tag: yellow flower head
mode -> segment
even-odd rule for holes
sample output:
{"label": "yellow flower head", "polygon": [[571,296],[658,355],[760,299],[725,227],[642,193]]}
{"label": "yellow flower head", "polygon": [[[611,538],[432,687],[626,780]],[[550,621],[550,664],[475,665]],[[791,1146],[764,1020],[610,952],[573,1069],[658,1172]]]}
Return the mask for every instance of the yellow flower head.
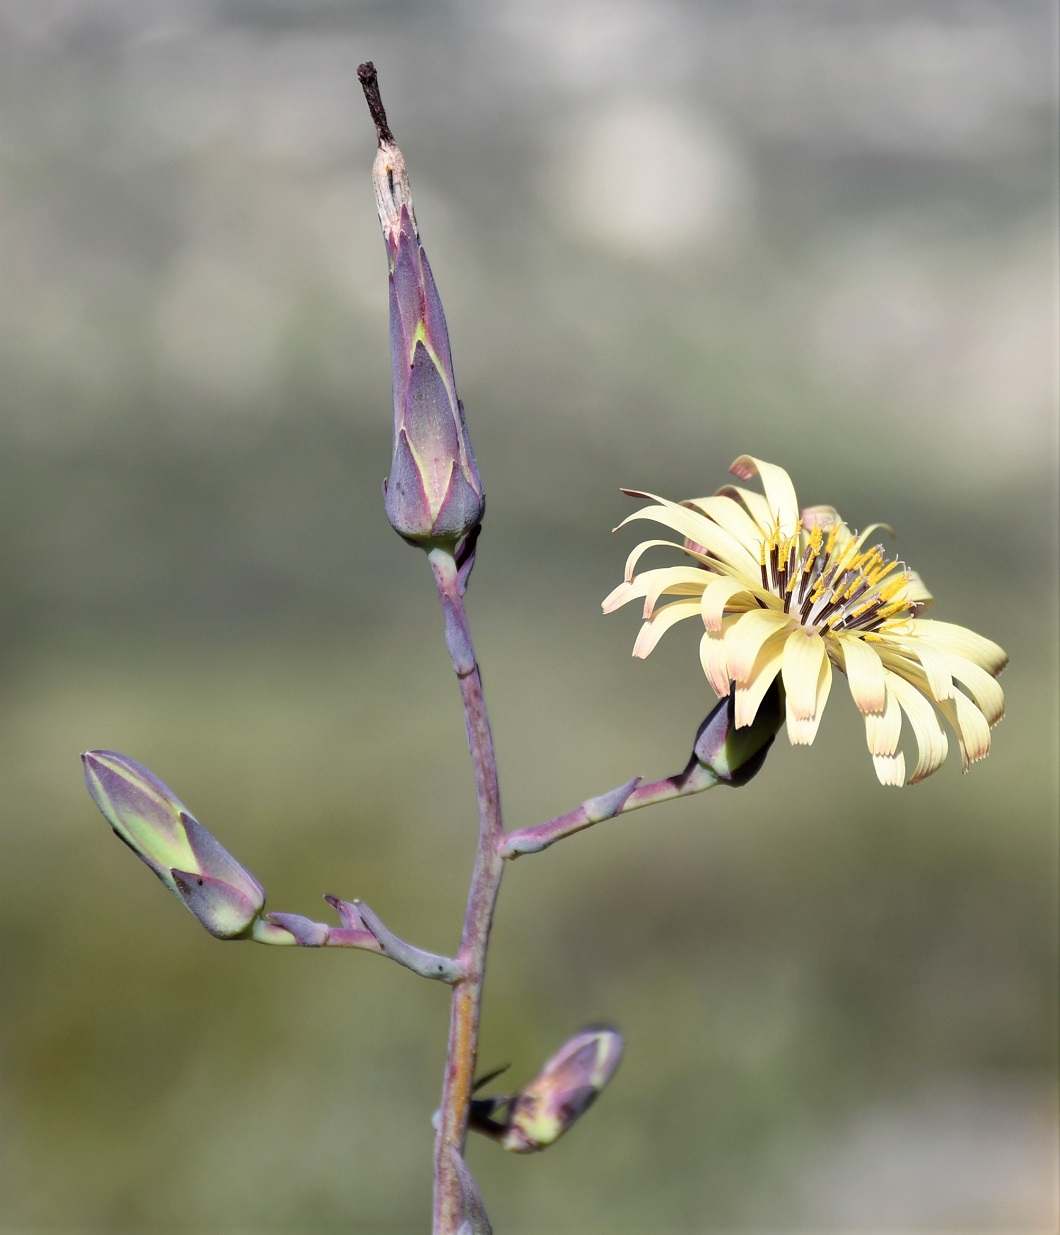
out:
{"label": "yellow flower head", "polygon": [[949,746],[935,710],[944,716],[957,736],[965,769],[989,753],[991,727],[1003,717],[1004,695],[995,678],[1008,662],[1003,648],[965,628],[919,616],[934,601],[917,575],[868,540],[880,523],[855,536],[832,507],[799,508],[792,481],[781,467],[744,455],[729,469],[742,481],[759,475],[765,495],[736,486],[725,486],[715,495],[678,504],[650,494],[626,491],[654,503],[630,515],[620,527],[640,518],[660,523],[684,537],[684,564],[636,572],[637,563],[648,548],[675,545],[671,540],[649,540],[638,545],[628,557],[624,582],[602,602],[605,613],[642,597],[645,621],[634,646],[633,656],[647,657],[668,629],[683,618],[700,617],[705,629],[699,649],[703,671],[718,696],[727,696],[734,688],[736,727],[750,725],[767,690],[780,674],[786,697],[787,732],[792,744],[812,744],[830,691],[833,665],[846,675],[855,704],[865,719],[867,741],[880,782],[899,786],[906,781],[905,756],[898,748],[903,712],[918,742],[918,759],[910,781],[922,780],[940,767]]}

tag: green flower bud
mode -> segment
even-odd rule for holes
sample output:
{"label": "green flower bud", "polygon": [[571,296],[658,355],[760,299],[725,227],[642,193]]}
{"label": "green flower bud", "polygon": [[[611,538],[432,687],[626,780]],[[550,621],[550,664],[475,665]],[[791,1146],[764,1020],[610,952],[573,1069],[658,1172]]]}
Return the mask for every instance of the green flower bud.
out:
{"label": "green flower bud", "polygon": [[192,816],[172,791],[147,769],[125,756],[111,751],[91,751],[82,755],[87,788],[92,798],[119,838],[127,844],[212,935],[221,939],[245,937],[257,919],[266,901],[263,888]]}

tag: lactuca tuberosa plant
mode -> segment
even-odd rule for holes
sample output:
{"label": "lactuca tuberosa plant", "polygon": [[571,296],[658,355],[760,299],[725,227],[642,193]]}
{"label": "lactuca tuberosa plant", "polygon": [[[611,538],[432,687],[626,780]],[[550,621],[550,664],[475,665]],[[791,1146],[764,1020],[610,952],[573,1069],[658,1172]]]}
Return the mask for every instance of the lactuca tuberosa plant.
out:
{"label": "lactuca tuberosa plant", "polygon": [[[386,515],[401,537],[426,551],[443,613],[445,641],[460,693],[477,797],[477,847],[459,945],[453,956],[432,952],[400,939],[363,900],[326,895],[338,926],[290,912],[264,912],[264,888],[202,826],[155,775],[127,756],[97,749],[83,756],[88,791],[117,834],[215,938],[303,948],[338,947],[373,953],[450,989],[449,1033],[440,1104],[434,1119],[433,1235],[487,1235],[491,1228],[481,1193],[464,1156],[469,1131],[479,1132],[514,1154],[540,1152],[564,1137],[610,1083],[623,1053],[623,1038],[612,1026],[590,1026],[567,1040],[531,1081],[514,1093],[484,1097],[480,1092],[498,1073],[475,1080],[485,974],[494,913],[505,865],[610,819],[720,786],[739,789],[760,773],[782,726],[797,745],[813,742],[836,669],[845,674],[864,722],[878,777],[887,785],[905,780],[905,759],[897,747],[904,714],[921,751],[911,779],[920,780],[941,765],[947,745],[936,711],[954,726],[966,765],[984,756],[1004,701],[995,679],[1006,661],[1001,648],[968,630],[921,617],[931,598],[917,576],[870,541],[876,527],[855,535],[830,506],[799,510],[791,480],[778,466],[743,455],[732,467],[741,481],[759,475],[764,493],[727,485],[713,496],[677,504],[657,497],[625,521],[653,520],[681,539],[645,541],[629,555],[624,581],[603,603],[608,612],[635,599],[643,601],[644,623],[633,652],[645,657],[674,623],[692,617],[702,622],[701,665],[720,700],[699,727],[682,770],[651,782],[636,776],[540,824],[505,829],[491,732],[464,600],[484,509],[484,493],[456,389],[446,324],[438,291],[420,239],[405,163],[387,122],[371,63],[358,71],[378,135],[373,181],[388,262],[394,401],[394,452],[385,494]],[[678,564],[639,571],[643,553],[662,545],[683,555]]]}

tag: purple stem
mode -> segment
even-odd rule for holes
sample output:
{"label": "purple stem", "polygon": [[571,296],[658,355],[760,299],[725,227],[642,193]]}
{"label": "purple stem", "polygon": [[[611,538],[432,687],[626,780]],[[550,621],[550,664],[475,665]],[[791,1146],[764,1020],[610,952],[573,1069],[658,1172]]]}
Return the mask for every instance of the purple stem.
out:
{"label": "purple stem", "polygon": [[645,784],[637,778],[607,793],[588,800],[572,811],[535,826],[506,834],[498,852],[505,859],[514,859],[523,854],[539,852],[561,839],[603,821],[643,807],[701,792],[719,783],[718,777],[694,756],[681,773]]}
{"label": "purple stem", "polygon": [[464,580],[452,555],[437,548],[429,556],[443,610],[446,641],[463,699],[467,736],[475,774],[479,819],[479,838],[464,925],[457,959],[465,974],[453,984],[446,1068],[435,1144],[434,1235],[456,1235],[464,1216],[465,1196],[458,1164],[462,1164],[475,1072],[485,966],[492,919],[504,867],[500,849],[504,837],[495,757],[480,675],[466,619],[462,591]]}
{"label": "purple stem", "polygon": [[458,962],[451,958],[431,953],[407,943],[391,932],[369,906],[359,899],[352,902],[364,924],[379,943],[386,956],[421,976],[452,984],[464,975]]}
{"label": "purple stem", "polygon": [[303,947],[335,947],[354,948],[386,956],[386,952],[372,931],[352,926],[336,927],[314,921],[302,915],[278,912],[263,915],[254,925],[251,937],[256,943],[287,945],[293,943]]}

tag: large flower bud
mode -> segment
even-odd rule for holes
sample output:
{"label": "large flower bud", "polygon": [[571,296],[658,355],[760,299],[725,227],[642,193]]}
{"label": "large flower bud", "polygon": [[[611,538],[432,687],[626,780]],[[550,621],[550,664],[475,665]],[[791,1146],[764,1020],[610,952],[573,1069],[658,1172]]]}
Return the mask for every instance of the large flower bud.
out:
{"label": "large flower bud", "polygon": [[127,844],[212,935],[222,939],[246,937],[258,918],[266,900],[263,888],[190,814],[173,792],[147,769],[126,756],[108,751],[91,751],[82,755],[86,782],[90,795],[119,838]]}
{"label": "large flower bud", "polygon": [[394,436],[391,474],[384,488],[386,513],[394,529],[407,540],[428,549],[436,547],[454,548],[458,542],[476,533],[484,514],[484,492],[467,433],[462,405],[457,396],[445,317],[427,258],[420,241],[404,159],[390,132],[380,100],[374,67],[365,63],[358,71],[378,132],[379,146],[372,171],[377,207],[388,255],[394,403]]}

